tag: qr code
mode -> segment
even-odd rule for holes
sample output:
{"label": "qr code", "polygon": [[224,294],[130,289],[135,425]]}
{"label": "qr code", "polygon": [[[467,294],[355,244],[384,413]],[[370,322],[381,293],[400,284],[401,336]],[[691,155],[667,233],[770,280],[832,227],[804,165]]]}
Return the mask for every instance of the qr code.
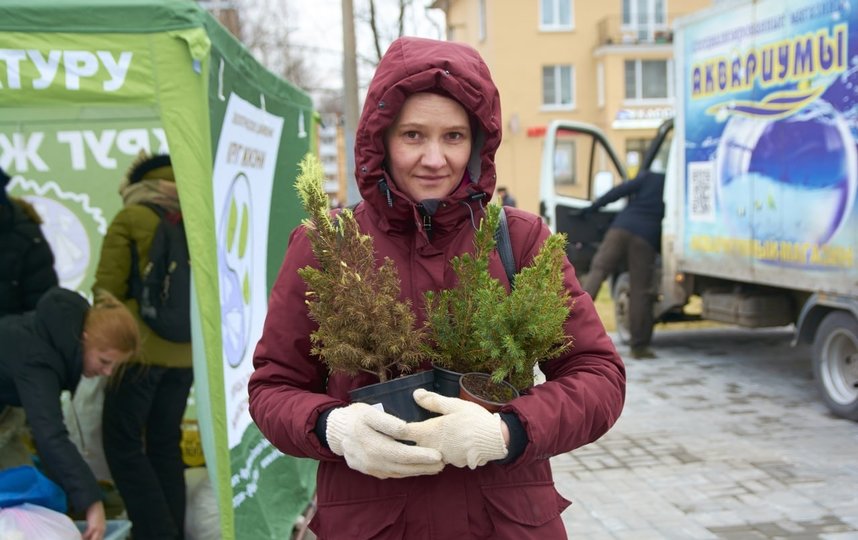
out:
{"label": "qr code", "polygon": [[710,162],[692,162],[688,164],[687,190],[689,210],[689,220],[694,221],[714,222],[715,218],[715,206],[714,165]]}

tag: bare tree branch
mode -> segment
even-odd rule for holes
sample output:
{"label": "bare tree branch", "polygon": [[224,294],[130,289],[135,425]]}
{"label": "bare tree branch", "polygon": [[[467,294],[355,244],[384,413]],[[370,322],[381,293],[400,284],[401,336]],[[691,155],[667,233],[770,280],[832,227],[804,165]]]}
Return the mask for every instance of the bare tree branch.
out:
{"label": "bare tree branch", "polygon": [[290,16],[287,0],[237,0],[242,18],[241,25],[241,40],[259,62],[271,71],[284,78],[305,91],[318,85],[313,70],[309,65],[301,49],[291,46],[290,36],[297,25],[295,19]]}
{"label": "bare tree branch", "polygon": [[372,32],[373,42],[375,48],[377,61],[376,64],[380,61],[382,54],[382,48],[380,42],[380,37],[377,24],[375,0],[369,0],[369,24]]}
{"label": "bare tree branch", "polygon": [[[335,75],[320,73],[319,64],[328,64],[319,60],[324,56],[342,58],[342,45],[338,42],[325,42],[321,45],[303,42],[295,43],[296,31],[309,22],[298,19],[304,11],[294,5],[297,0],[232,0],[241,18],[240,39],[251,52],[266,68],[320,99],[323,94],[330,100],[331,85],[339,84],[332,79]],[[435,21],[425,6],[425,0],[354,0],[362,7],[354,12],[359,34],[356,56],[360,68],[359,75],[369,77],[389,44],[395,39],[403,35],[427,35],[427,28],[432,37],[443,38],[442,24]]]}
{"label": "bare tree branch", "polygon": [[423,14],[425,19],[435,30],[435,39],[443,39],[445,35],[445,28],[444,30],[443,25],[431,17],[430,18],[428,9],[424,9]]}
{"label": "bare tree branch", "polygon": [[343,117],[344,113],[344,98],[342,90],[341,88],[340,90],[330,91],[320,96],[317,106],[318,109],[321,114],[332,114],[338,117]]}
{"label": "bare tree branch", "polygon": [[405,32],[405,16],[406,12],[413,2],[413,0],[399,0],[399,8],[398,27],[398,31],[397,36],[403,36]]}

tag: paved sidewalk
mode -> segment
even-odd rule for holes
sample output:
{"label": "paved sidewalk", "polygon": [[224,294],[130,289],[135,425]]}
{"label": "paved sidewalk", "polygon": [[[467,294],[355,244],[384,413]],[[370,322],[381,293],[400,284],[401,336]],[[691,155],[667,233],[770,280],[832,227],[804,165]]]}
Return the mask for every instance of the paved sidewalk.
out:
{"label": "paved sidewalk", "polygon": [[[809,347],[790,348],[790,329],[764,330],[710,329],[689,331],[657,331],[653,345],[660,358],[653,360],[627,360],[628,379],[626,408],[616,426],[598,442],[552,459],[558,491],[574,503],[562,514],[570,537],[589,540],[710,539],[795,539],[858,540],[858,423],[834,418],[820,400],[812,379]],[[622,355],[629,350],[618,346]]]}

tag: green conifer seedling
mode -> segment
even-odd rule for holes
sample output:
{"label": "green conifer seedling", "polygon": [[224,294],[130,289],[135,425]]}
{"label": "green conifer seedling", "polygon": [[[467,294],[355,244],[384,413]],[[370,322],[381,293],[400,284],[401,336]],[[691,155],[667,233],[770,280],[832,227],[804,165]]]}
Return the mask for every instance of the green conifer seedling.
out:
{"label": "green conifer seedling", "polygon": [[499,280],[489,274],[489,256],[496,248],[494,235],[499,222],[500,206],[489,205],[474,238],[474,254],[466,253],[453,258],[451,262],[459,283],[453,288],[424,294],[427,317],[426,328],[434,348],[433,360],[440,365],[459,372],[490,372],[495,383],[508,379],[519,391],[533,385],[533,369],[537,363],[557,357],[572,346],[572,337],[565,335],[565,325],[570,309],[569,293],[565,290],[563,269],[566,241],[565,234],[553,234],[545,242],[533,260],[516,274],[515,286],[509,295]]}

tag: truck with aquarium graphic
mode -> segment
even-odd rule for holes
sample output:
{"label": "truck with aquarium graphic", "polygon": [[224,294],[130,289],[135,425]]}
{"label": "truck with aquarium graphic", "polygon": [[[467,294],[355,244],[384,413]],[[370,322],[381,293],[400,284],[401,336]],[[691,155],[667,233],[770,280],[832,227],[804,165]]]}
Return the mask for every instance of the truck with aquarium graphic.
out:
{"label": "truck with aquarium graphic", "polygon": [[[662,248],[653,288],[656,322],[667,322],[695,317],[748,327],[795,326],[795,343],[811,344],[813,371],[825,404],[838,416],[858,421],[858,139],[858,3],[854,0],[767,0],[724,3],[677,20],[674,27],[676,117],[661,126],[641,165],[641,176],[664,174],[665,215],[662,224]],[[541,173],[541,212],[553,230],[569,234],[569,257],[580,273],[586,272],[600,239],[624,201],[618,201],[595,213],[580,213],[594,199],[625,178],[624,168],[603,133],[595,127],[575,122],[555,121],[546,130]],[[619,338],[627,339],[628,275],[622,269],[611,280]],[[576,180],[589,183],[589,199],[569,196],[568,185]],[[688,300],[699,296],[700,314],[688,315]]]}

